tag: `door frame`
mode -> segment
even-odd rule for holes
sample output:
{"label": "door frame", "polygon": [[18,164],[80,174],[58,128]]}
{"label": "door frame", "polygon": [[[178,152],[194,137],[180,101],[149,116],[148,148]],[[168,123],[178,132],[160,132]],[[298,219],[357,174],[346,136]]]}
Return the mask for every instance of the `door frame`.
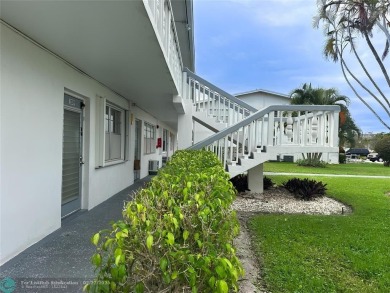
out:
{"label": "door frame", "polygon": [[[82,190],[83,182],[83,175],[84,153],[84,132],[85,134],[84,120],[85,112],[84,114],[85,103],[84,99],[76,95],[66,92],[64,93],[63,108],[63,114],[65,116],[65,110],[74,112],[80,114],[80,149],[79,154],[80,154],[79,177],[79,194],[78,198],[62,205],[62,180],[61,183],[61,219],[62,219],[76,212],[81,209],[82,205],[82,198],[83,194]],[[62,142],[64,137],[64,121],[63,121],[63,125]],[[63,155],[63,147],[62,149],[62,157]],[[62,162],[62,169],[63,167],[63,160]],[[63,175],[63,169],[61,173]]]}
{"label": "door frame", "polygon": [[134,129],[134,181],[136,181],[140,179],[141,172],[141,168],[142,148],[142,120],[140,119],[135,118]]}

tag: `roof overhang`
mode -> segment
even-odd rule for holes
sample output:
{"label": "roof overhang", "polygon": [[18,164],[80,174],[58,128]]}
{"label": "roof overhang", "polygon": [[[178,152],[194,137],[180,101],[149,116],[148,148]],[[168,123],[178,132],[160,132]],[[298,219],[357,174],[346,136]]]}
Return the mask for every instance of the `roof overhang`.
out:
{"label": "roof overhang", "polygon": [[[173,80],[161,48],[143,2],[138,0],[116,1],[4,1],[0,2],[0,16],[3,21],[79,69],[145,110],[160,120],[167,123],[173,128],[177,128],[177,113],[173,104],[173,97],[179,94]],[[192,63],[189,51],[185,56],[187,62]],[[186,10],[191,0],[181,1],[186,3]],[[189,48],[182,48],[186,53]],[[189,41],[188,47],[193,50]]]}

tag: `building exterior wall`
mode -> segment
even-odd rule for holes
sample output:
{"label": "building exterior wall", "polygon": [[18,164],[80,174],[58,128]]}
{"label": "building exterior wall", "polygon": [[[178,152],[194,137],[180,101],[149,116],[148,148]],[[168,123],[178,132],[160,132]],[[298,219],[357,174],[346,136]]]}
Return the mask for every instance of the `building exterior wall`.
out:
{"label": "building exterior wall", "polygon": [[[175,135],[174,131],[158,121],[145,111],[133,106],[131,102],[84,74],[46,50],[1,24],[0,28],[1,74],[1,168],[0,176],[1,214],[1,265],[34,243],[61,227],[62,146],[63,130],[64,94],[69,94],[83,100],[85,104],[83,128],[83,154],[84,164],[82,168],[81,209],[90,209],[132,184],[134,180],[134,124],[129,117],[137,118],[160,126],[161,132],[164,127]],[[97,102],[101,97],[127,111],[129,119],[124,119],[128,131],[125,159],[121,163],[99,168],[96,160],[98,124],[103,117],[99,117]],[[148,159],[161,160],[162,154],[158,149],[154,154],[142,156],[141,178],[148,174]]]}
{"label": "building exterior wall", "polygon": [[285,105],[290,104],[290,102],[289,98],[282,95],[279,96],[275,94],[270,94],[263,92],[252,92],[254,93],[250,93],[243,95],[237,95],[237,97],[246,103],[259,110],[268,106],[275,105]]}
{"label": "building exterior wall", "polygon": [[[162,151],[162,147],[156,149],[154,153],[149,154],[145,154],[144,126],[146,122],[156,127],[156,144],[157,142],[157,138],[163,138],[163,129],[167,130],[176,137],[176,132],[168,126],[166,124],[162,123],[154,117],[141,109],[137,107],[133,107],[132,111],[134,119],[140,120],[142,124],[141,139],[141,168],[140,177],[142,178],[149,175],[148,165],[150,160],[155,160],[159,161],[159,166],[162,167],[162,157],[171,157],[176,149],[177,151],[176,140],[173,142],[174,146],[173,150],[169,147],[166,153]],[[134,144],[131,145],[132,149],[131,158],[135,157],[134,156]],[[135,133],[135,123],[133,123],[131,127],[132,133]]]}

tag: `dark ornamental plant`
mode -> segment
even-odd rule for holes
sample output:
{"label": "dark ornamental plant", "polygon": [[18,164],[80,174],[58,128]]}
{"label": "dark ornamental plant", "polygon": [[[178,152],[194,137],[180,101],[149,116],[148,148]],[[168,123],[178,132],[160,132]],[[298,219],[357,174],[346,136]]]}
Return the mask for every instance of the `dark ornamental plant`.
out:
{"label": "dark ornamental plant", "polygon": [[309,180],[308,178],[302,179],[297,178],[293,178],[285,182],[281,185],[291,193],[293,193],[296,198],[307,201],[312,200],[315,198],[324,196],[326,192],[326,185],[321,182],[322,181],[318,182],[314,180]]}

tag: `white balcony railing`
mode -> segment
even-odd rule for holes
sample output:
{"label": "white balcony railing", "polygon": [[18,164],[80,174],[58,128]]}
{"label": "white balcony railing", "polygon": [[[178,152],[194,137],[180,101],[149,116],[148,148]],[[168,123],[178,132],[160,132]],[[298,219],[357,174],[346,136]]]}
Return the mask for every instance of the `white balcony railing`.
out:
{"label": "white balcony railing", "polygon": [[[261,110],[230,127],[225,129],[194,145],[189,149],[200,149],[204,148],[214,152],[219,158],[224,165],[234,165],[238,163],[240,158],[249,156],[253,152],[267,152],[268,154],[289,153],[318,152],[338,152],[338,115],[340,110],[339,106],[306,106],[277,105],[270,106]],[[293,117],[293,113],[301,113],[297,117]]]}
{"label": "white balcony railing", "polygon": [[145,7],[155,31],[172,76],[179,93],[182,93],[182,74],[183,66],[178,38],[175,23],[174,17],[170,0],[143,0]]}
{"label": "white balcony railing", "polygon": [[247,104],[241,100],[233,96],[203,79],[186,68],[183,73],[183,98],[190,99],[195,107],[195,111],[206,113],[208,117],[214,118],[216,123],[225,123],[228,127],[244,119],[257,111],[255,108]]}

